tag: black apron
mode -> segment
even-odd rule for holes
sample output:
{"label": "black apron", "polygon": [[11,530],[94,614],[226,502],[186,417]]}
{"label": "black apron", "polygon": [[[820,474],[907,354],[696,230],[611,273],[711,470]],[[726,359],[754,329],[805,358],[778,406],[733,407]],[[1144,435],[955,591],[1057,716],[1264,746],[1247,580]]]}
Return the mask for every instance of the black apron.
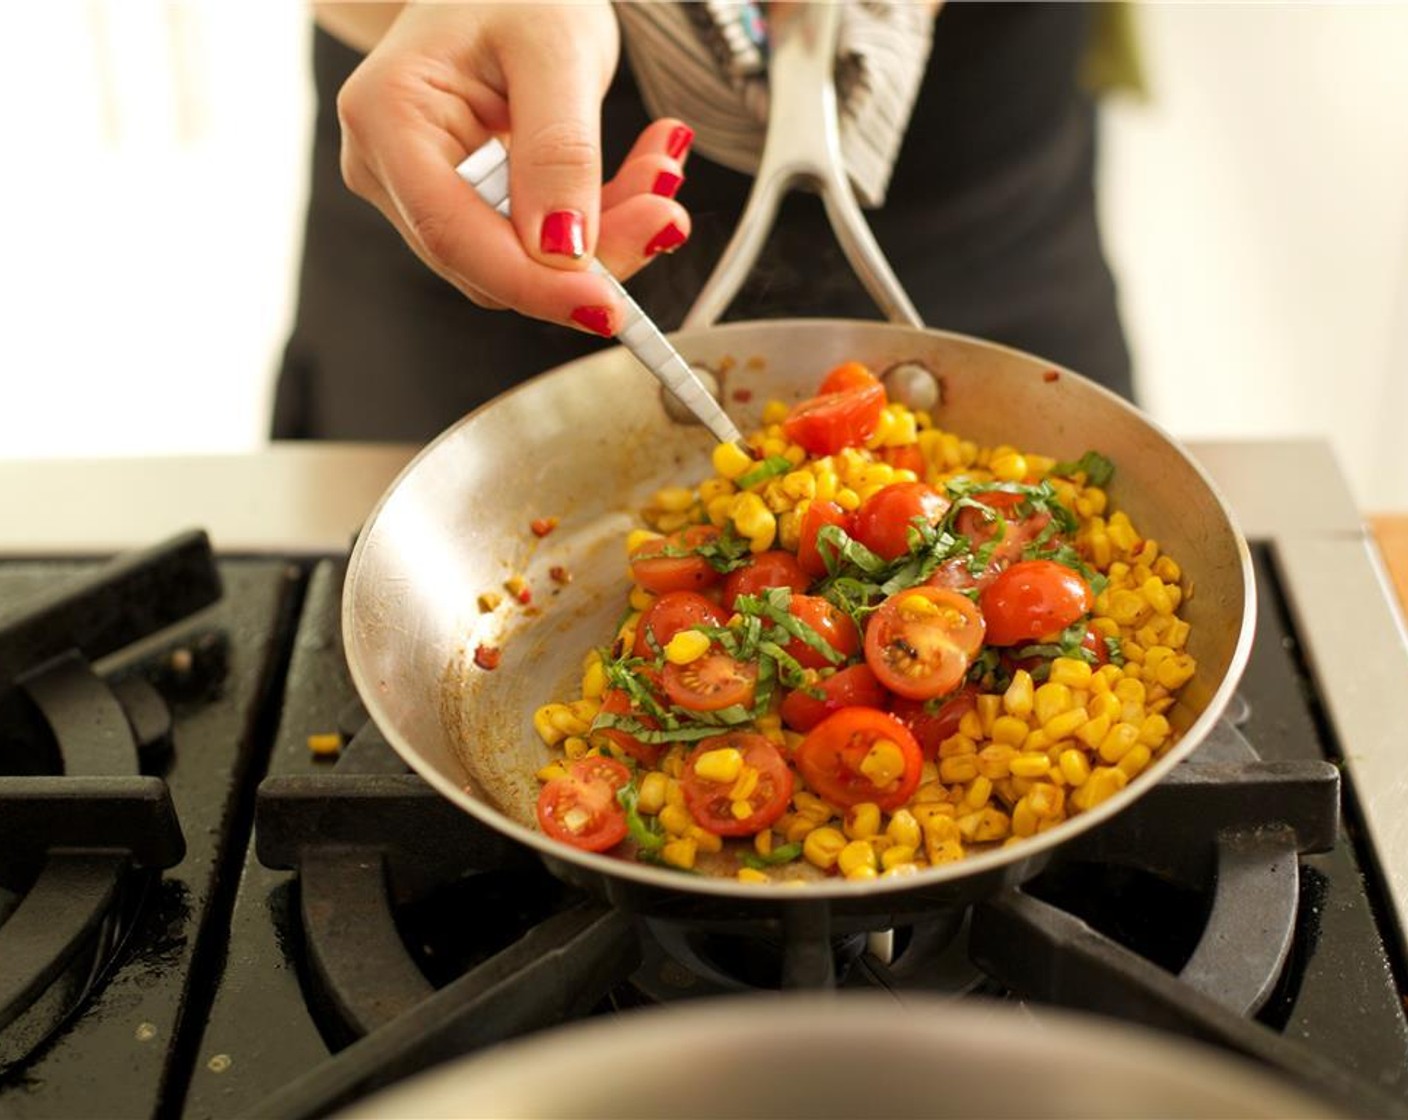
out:
{"label": "black apron", "polygon": [[[1068,366],[1133,400],[1130,362],[1098,231],[1094,192],[1095,104],[1077,81],[1093,9],[1083,4],[947,4],[936,22],[934,48],[883,209],[866,212],[876,237],[927,325],[998,341]],[[272,429],[274,438],[425,442],[464,414],[524,379],[611,343],[560,326],[476,307],[422,264],[376,210],[346,190],[340,176],[336,93],[361,57],[318,29],[312,49],[318,102],[311,183],[296,317],[278,377]],[[723,320],[808,316],[878,319],[879,314],[848,268],[817,198],[797,194],[788,199],[757,268]],[[679,199],[691,211],[694,231],[686,247],[654,263],[630,282],[632,294],[667,331],[678,326],[729,239],[752,181],[694,154]],[[604,166],[613,170],[648,119],[624,60],[603,104]]]}

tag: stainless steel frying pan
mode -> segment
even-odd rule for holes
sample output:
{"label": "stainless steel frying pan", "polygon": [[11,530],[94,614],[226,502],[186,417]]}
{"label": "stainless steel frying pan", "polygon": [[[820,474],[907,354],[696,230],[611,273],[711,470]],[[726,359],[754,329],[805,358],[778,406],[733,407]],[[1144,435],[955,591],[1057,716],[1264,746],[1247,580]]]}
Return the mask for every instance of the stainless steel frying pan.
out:
{"label": "stainless steel frying pan", "polygon": [[[542,374],[464,418],[425,448],[390,487],[359,536],[346,576],[342,627],[350,671],[371,716],[400,755],[437,790],[491,827],[538,851],[555,873],[646,913],[692,917],[796,917],[810,906],[878,928],[941,905],[962,904],[1037,873],[1058,845],[1121,812],[1199,746],[1231,696],[1251,648],[1255,598],[1249,550],[1212,482],[1177,442],[1129,404],[1072,371],[990,342],[923,328],[870,236],[840,167],[830,64],[836,5],[798,5],[799,22],[774,45],[773,96],[789,127],[772,129],[753,195],[734,239],[675,343],[686,359],[720,373],[723,398],[742,430],[756,425],[766,400],[804,398],[829,367],[855,358],[878,370],[916,362],[934,372],[938,423],[984,444],[1006,443],[1063,459],[1097,448],[1117,463],[1110,499],[1183,566],[1197,674],[1170,717],[1182,738],[1148,772],[1101,806],[1024,842],[898,880],[817,882],[805,891],[697,876],[573,849],[548,839],[535,827],[536,770],[550,758],[530,724],[537,706],[574,694],[583,656],[614,632],[628,587],[623,540],[648,496],[664,485],[693,483],[707,476],[711,436],[675,422],[647,372],[618,347]],[[790,320],[713,325],[757,255],[781,191],[799,180],[821,191],[850,262],[892,321]],[[476,599],[517,574],[534,590],[532,610],[510,604],[483,614]],[[497,671],[475,668],[472,654],[481,643],[503,650]],[[561,523],[542,540],[529,532],[532,519],[552,516]],[[555,567],[570,573],[570,584],[550,578]]]}

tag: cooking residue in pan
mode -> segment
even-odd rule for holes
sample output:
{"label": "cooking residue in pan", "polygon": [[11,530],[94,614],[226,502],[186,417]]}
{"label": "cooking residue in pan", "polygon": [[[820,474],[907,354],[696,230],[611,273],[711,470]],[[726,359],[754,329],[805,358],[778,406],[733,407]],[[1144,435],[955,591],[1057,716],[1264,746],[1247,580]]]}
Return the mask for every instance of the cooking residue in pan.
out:
{"label": "cooking residue in pan", "polygon": [[1008,446],[983,447],[936,426],[932,416],[891,401],[868,368],[851,361],[827,373],[816,397],[791,407],[772,401],[747,447],[716,447],[713,478],[656,493],[626,544],[631,587],[618,629],[585,657],[579,696],[539,708],[534,727],[557,757],[540,771],[539,823],[546,833],[580,848],[757,882],[822,873],[852,879],[900,876],[1033,836],[1112,797],[1167,750],[1177,736],[1166,715],[1197,666],[1188,652],[1182,572],[1106,496],[1114,465],[1094,450],[1069,463]]}

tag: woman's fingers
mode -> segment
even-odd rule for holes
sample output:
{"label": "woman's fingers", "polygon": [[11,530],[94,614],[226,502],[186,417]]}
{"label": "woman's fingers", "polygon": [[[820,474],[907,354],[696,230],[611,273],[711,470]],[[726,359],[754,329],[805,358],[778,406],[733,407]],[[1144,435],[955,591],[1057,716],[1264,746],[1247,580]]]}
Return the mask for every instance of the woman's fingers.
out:
{"label": "woman's fingers", "polygon": [[554,13],[560,9],[533,9],[531,14],[521,9],[496,42],[510,103],[510,180],[511,216],[524,248],[539,262],[559,268],[583,268],[595,251],[600,211],[602,172],[600,142],[601,100],[612,74],[602,63],[602,52],[583,50],[569,21]]}
{"label": "woman's fingers", "polygon": [[643,129],[611,181],[605,184],[602,191],[602,211],[608,210],[632,195],[647,191],[671,198],[680,185],[660,178],[661,174],[671,174],[683,182],[685,162],[694,137],[694,131],[676,118],[661,118]]}
{"label": "woman's fingers", "polygon": [[[584,270],[597,223],[600,176],[594,121],[615,59],[614,22],[610,44],[600,41],[598,16],[588,7],[572,7],[555,24],[529,20],[515,5],[427,5],[410,11],[345,85],[338,103],[343,126],[343,174],[350,188],[379,208],[424,263],[481,306],[506,306],[530,316],[612,335],[622,311],[608,282]],[[513,213],[519,228],[486,205],[454,171],[463,158],[492,134],[482,121],[499,128],[511,124]],[[554,56],[551,43],[575,22],[580,31],[570,61]],[[582,216],[577,226],[552,217],[568,209]],[[549,104],[576,106],[549,121]],[[592,51],[592,28],[597,28],[597,51]]]}
{"label": "woman's fingers", "polygon": [[673,252],[686,242],[691,230],[689,213],[677,202],[646,192],[629,198],[603,213],[598,257],[604,266],[620,280],[625,281],[660,254]]}

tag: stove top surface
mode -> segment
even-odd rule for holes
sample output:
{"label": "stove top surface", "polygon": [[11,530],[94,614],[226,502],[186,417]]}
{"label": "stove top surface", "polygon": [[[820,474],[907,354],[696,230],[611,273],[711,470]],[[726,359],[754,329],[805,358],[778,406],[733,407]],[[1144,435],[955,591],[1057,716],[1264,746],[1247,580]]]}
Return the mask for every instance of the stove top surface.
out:
{"label": "stove top surface", "polygon": [[[128,618],[85,632],[89,657],[52,664],[0,698],[0,838],[24,831],[11,822],[44,819],[55,833],[0,848],[0,946],[22,946],[41,979],[18,976],[19,953],[0,951],[0,1116],[320,1116],[431,1063],[546,1024],[778,983],[776,955],[758,938],[647,927],[565,887],[529,856],[490,837],[412,776],[364,721],[342,657],[337,625],[342,561],[261,556],[220,559],[218,601],[194,586],[181,621]],[[1260,758],[1230,801],[1252,805],[1266,780],[1294,787],[1293,835],[1233,842],[1210,854],[1113,859],[1118,834],[1062,861],[1021,892],[897,932],[883,947],[866,935],[837,938],[834,967],[841,987],[1063,1005],[1189,1034],[1329,1085],[1363,1112],[1408,1111],[1408,1049],[1396,836],[1381,829],[1398,781],[1375,781],[1389,766],[1379,747],[1395,734],[1358,712],[1364,675],[1346,696],[1333,639],[1342,618],[1365,619],[1371,640],[1403,641],[1394,612],[1370,607],[1373,582],[1344,594],[1345,573],[1365,565],[1363,536],[1345,529],[1342,511],[1288,529],[1253,509],[1243,521],[1254,541],[1261,612],[1251,661],[1225,728],[1193,761],[1244,764],[1244,749]],[[64,735],[75,753],[121,739],[121,762],[64,766],[87,785],[73,794],[34,781],[57,770],[55,737],[39,726],[71,690],[110,695],[105,725]],[[19,559],[0,564],[0,616],[96,570],[93,562]],[[1147,828],[1196,833],[1207,826],[1176,808]],[[56,899],[38,921],[24,904],[40,887]],[[1318,598],[1327,563],[1342,589],[1331,605]],[[335,758],[311,749],[331,736],[343,745]],[[122,840],[95,854],[96,829]]]}

